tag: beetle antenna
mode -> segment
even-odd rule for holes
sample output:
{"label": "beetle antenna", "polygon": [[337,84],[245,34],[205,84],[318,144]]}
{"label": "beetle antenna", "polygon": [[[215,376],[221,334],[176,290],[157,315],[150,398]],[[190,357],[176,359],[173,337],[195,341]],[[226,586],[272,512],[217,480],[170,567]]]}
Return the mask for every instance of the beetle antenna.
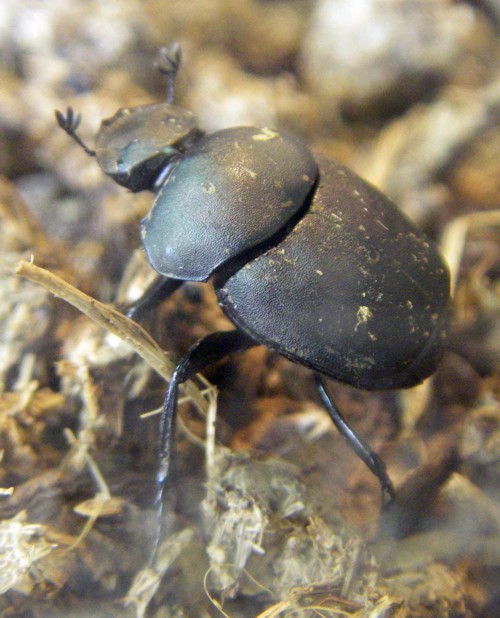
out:
{"label": "beetle antenna", "polygon": [[166,75],[167,80],[166,89],[166,102],[172,104],[174,100],[174,83],[177,72],[181,62],[181,48],[179,43],[174,43],[168,47],[164,47],[160,48],[156,65],[157,69],[163,74]]}
{"label": "beetle antenna", "polygon": [[81,113],[75,114],[72,107],[68,107],[65,114],[55,109],[55,114],[56,120],[60,128],[64,130],[70,137],[76,141],[86,154],[92,157],[96,156],[96,151],[89,148],[78,135],[76,132],[81,122]]}

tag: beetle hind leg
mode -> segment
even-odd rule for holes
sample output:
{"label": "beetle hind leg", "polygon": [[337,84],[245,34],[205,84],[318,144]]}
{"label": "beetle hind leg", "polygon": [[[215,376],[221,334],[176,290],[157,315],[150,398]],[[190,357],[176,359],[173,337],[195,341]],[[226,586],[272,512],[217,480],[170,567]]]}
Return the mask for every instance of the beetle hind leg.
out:
{"label": "beetle hind leg", "polygon": [[323,403],[336,427],[339,432],[358,456],[378,479],[380,483],[382,495],[382,504],[384,509],[390,506],[395,498],[395,493],[393,485],[387,473],[386,467],[382,459],[368,447],[368,446],[354,431],[348,424],[337,408],[331,397],[327,391],[321,375],[315,372],[316,387]]}

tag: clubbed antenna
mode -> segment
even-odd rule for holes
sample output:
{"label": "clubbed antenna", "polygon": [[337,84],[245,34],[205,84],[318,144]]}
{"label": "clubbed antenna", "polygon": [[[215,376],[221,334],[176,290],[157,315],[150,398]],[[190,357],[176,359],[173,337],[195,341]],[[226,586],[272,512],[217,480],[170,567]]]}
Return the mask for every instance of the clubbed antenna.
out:
{"label": "clubbed antenna", "polygon": [[157,61],[156,62],[156,66],[161,73],[166,75],[167,79],[166,98],[167,103],[172,104],[174,100],[174,82],[181,60],[181,48],[178,43],[174,43],[168,47],[160,48]]}
{"label": "clubbed antenna", "polygon": [[76,132],[81,122],[81,114],[79,113],[75,115],[74,111],[71,107],[67,107],[66,114],[64,114],[58,110],[55,110],[55,116],[59,127],[65,131],[71,138],[75,140],[86,153],[88,155],[93,157],[96,156],[96,151],[89,148],[77,134]]}

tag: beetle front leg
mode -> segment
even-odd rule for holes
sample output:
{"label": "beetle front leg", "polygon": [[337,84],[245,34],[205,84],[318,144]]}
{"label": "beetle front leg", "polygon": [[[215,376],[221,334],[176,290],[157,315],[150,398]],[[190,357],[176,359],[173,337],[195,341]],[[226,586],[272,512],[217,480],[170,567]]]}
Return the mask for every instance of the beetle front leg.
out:
{"label": "beetle front leg", "polygon": [[357,455],[366,465],[369,469],[379,480],[381,487],[383,508],[385,509],[391,505],[395,498],[395,491],[392,483],[387,473],[386,467],[382,459],[368,447],[368,446],[354,431],[349,425],[338,410],[331,397],[327,391],[321,375],[315,372],[316,386],[321,399],[337,429]]}
{"label": "beetle front leg", "polygon": [[174,279],[161,276],[157,276],[146,289],[138,300],[126,307],[123,311],[127,317],[137,322],[141,321],[148,313],[173,294],[184,282],[183,280]]}
{"label": "beetle front leg", "polygon": [[179,389],[179,385],[191,378],[211,364],[218,361],[231,354],[244,351],[251,347],[259,344],[239,331],[233,330],[210,334],[193,345],[179,362],[175,368],[168,386],[161,415],[160,426],[159,455],[159,470],[157,476],[157,503],[161,502],[163,493],[168,477],[171,459],[171,447],[176,415]]}

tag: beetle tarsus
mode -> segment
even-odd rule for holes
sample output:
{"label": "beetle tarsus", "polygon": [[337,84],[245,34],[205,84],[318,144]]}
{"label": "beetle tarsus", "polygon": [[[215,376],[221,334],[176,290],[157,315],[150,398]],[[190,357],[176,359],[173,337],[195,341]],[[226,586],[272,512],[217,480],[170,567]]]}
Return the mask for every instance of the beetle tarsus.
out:
{"label": "beetle tarsus", "polygon": [[81,113],[75,114],[75,113],[72,107],[68,106],[65,114],[55,109],[55,115],[58,125],[62,129],[84,150],[86,154],[93,157],[96,156],[96,151],[89,148],[78,135],[76,132],[81,122]]}
{"label": "beetle tarsus", "polygon": [[181,46],[177,43],[173,43],[171,46],[160,48],[157,61],[156,62],[156,66],[160,72],[166,75],[167,79],[167,89],[166,102],[172,104],[174,100],[174,81],[181,62]]}
{"label": "beetle tarsus", "polygon": [[327,390],[320,374],[315,373],[316,386],[322,401],[338,431],[358,456],[378,479],[380,483],[382,496],[382,504],[384,509],[390,506],[395,498],[395,491],[392,483],[387,473],[386,467],[382,459],[368,447],[366,443],[361,439],[349,425],[338,410]]}

